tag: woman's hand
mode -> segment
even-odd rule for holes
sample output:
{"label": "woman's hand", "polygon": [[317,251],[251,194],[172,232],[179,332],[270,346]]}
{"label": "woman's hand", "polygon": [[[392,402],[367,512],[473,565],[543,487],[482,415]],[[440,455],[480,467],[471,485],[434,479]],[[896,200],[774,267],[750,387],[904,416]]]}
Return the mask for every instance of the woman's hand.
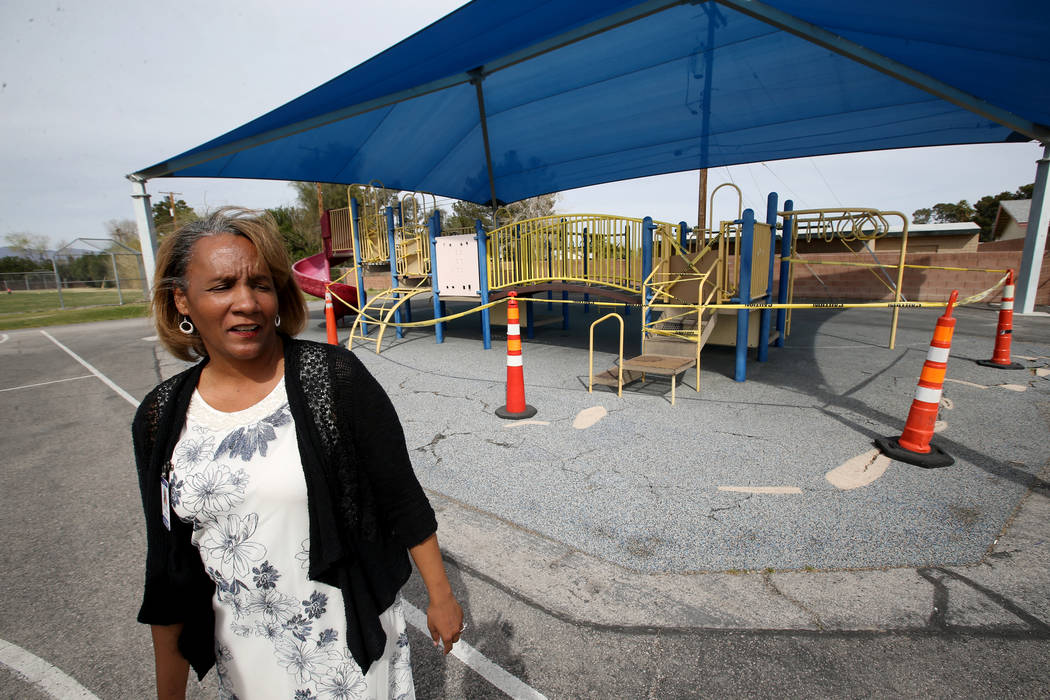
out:
{"label": "woman's hand", "polygon": [[458,642],[464,628],[462,608],[450,592],[448,596],[435,600],[432,596],[427,612],[427,625],[435,645],[438,649],[443,645],[443,654],[448,654],[451,650],[454,643]]}
{"label": "woman's hand", "polygon": [[428,591],[429,603],[427,614],[427,625],[436,648],[444,645],[443,653],[448,654],[464,629],[462,609],[451,590],[435,533],[409,550],[412,557]]}

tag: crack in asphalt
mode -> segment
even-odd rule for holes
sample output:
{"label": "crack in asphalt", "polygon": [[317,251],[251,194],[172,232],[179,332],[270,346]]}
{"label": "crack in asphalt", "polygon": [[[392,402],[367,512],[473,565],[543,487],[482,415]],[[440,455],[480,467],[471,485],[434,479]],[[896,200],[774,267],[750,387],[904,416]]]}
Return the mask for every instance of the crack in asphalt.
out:
{"label": "crack in asphalt", "polygon": [[715,513],[742,508],[743,503],[751,499],[754,494],[746,494],[744,497],[734,501],[731,505],[718,508],[713,508],[704,516],[717,522],[723,522],[717,517],[715,517]]}
{"label": "crack in asphalt", "polygon": [[465,432],[459,432],[446,434],[442,432],[437,432],[429,443],[414,448],[414,451],[421,452],[425,452],[429,451],[432,457],[436,460],[435,465],[439,465],[443,462],[443,458],[436,453],[436,446],[442,441],[451,437],[466,435],[470,435],[473,433]]}

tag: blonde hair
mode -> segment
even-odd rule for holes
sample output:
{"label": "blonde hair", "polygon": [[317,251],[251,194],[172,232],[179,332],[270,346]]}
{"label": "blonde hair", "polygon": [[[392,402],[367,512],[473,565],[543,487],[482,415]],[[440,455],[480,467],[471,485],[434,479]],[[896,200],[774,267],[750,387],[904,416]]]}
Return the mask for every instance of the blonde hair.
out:
{"label": "blonde hair", "polygon": [[185,225],[163,239],[158,249],[151,305],[151,312],[160,342],[177,358],[190,362],[208,355],[199,334],[185,334],[178,329],[182,319],[174,300],[174,289],[186,290],[186,273],[192,261],[194,245],[203,238],[223,234],[240,235],[250,240],[269,269],[275,287],[281,324],[277,332],[291,336],[298,334],[305,326],[308,314],[304,298],[291,273],[291,263],[274,219],[268,212],[225,206],[204,218]]}

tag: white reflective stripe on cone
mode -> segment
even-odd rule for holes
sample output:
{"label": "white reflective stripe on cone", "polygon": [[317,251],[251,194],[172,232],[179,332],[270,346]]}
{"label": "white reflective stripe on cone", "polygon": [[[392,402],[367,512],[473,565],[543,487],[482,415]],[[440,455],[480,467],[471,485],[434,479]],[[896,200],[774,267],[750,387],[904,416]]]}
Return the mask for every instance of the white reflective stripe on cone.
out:
{"label": "white reflective stripe on cone", "polygon": [[1004,285],[1003,298],[1013,298],[1015,291],[1015,285]]}
{"label": "white reflective stripe on cone", "polygon": [[507,335],[520,335],[520,324],[516,323],[508,324],[507,331]]}
{"label": "white reflective stripe on cone", "polygon": [[507,355],[507,367],[523,367],[523,359],[521,355]]}
{"label": "white reflective stripe on cone", "polygon": [[926,360],[932,362],[947,363],[949,356],[950,348],[941,348],[934,346],[930,346]]}
{"label": "white reflective stripe on cone", "polygon": [[942,394],[942,389],[931,389],[920,385],[916,387],[915,399],[926,403],[939,404]]}
{"label": "white reflective stripe on cone", "polygon": [[1013,310],[1014,306],[1014,300],[1005,301],[1005,300],[1001,302],[1000,310]]}

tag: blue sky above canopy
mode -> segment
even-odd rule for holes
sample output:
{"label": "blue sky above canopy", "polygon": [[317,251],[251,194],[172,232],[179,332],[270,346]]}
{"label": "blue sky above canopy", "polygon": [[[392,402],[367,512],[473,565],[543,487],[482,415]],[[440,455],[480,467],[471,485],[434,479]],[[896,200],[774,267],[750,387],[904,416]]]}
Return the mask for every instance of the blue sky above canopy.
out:
{"label": "blue sky above canopy", "polygon": [[[518,1],[476,0],[364,63],[279,108],[220,137],[139,173],[146,177],[220,177],[345,182],[380,181],[389,188],[424,191],[486,203],[490,190],[476,91],[467,72],[484,66],[483,90],[497,199],[507,202],[538,194],[648,175],[802,156],[931,145],[1000,142],[1021,138],[1012,129],[718,3]],[[1050,41],[1050,4],[1021,2],[992,4],[961,1],[856,3],[776,0],[766,3],[1036,124],[1050,124]]]}

